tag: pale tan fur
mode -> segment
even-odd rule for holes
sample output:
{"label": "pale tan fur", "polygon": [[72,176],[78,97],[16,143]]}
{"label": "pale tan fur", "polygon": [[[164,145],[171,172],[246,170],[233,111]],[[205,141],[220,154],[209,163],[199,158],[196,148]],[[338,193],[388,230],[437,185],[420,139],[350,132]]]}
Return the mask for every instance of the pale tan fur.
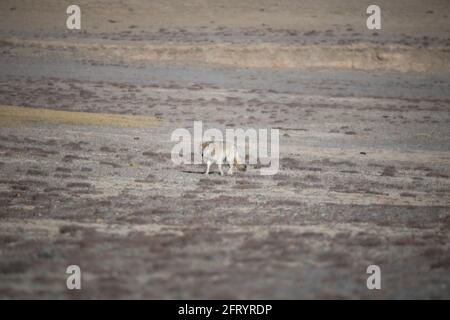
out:
{"label": "pale tan fur", "polygon": [[213,163],[217,163],[219,170],[221,175],[224,175],[222,168],[222,165],[227,162],[230,167],[228,171],[228,175],[233,175],[233,169],[236,168],[241,171],[246,171],[246,165],[242,161],[235,146],[231,144],[220,141],[209,141],[202,143],[201,148],[203,158],[207,165],[207,169],[205,174],[209,174],[210,167]]}

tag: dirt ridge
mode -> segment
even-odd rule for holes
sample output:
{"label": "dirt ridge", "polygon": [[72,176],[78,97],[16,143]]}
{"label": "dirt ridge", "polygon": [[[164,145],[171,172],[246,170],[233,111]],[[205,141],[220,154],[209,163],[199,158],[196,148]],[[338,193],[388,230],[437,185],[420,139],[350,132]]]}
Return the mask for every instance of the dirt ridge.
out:
{"label": "dirt ridge", "polygon": [[222,43],[205,44],[197,43],[154,43],[142,42],[134,43],[126,42],[116,43],[108,41],[95,43],[54,40],[28,40],[15,38],[2,40],[1,46],[22,55],[33,54],[32,50],[39,49],[39,54],[53,54],[74,56],[95,61],[121,62],[130,63],[139,62],[168,63],[188,65],[203,64],[244,68],[292,68],[296,69],[319,68],[408,72],[450,72],[450,51],[443,47],[415,48],[403,45],[379,45],[371,43],[362,43],[347,45],[302,45],[271,43],[248,44]]}

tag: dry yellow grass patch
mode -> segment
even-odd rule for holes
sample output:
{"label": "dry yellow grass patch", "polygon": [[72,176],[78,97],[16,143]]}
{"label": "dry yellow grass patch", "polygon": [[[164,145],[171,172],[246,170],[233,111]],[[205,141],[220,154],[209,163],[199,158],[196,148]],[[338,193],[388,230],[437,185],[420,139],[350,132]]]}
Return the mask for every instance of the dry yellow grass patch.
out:
{"label": "dry yellow grass patch", "polygon": [[79,125],[102,126],[133,127],[153,127],[158,125],[162,121],[152,116],[143,116],[125,115],[102,113],[78,112],[56,110],[25,107],[0,105],[0,127],[6,127],[15,126],[30,123],[45,123],[60,124]]}

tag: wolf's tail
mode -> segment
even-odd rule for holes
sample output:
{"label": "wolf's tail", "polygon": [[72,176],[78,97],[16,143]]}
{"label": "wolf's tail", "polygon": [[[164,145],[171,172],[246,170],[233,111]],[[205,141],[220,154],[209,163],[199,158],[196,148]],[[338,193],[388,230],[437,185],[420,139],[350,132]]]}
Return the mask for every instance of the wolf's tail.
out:
{"label": "wolf's tail", "polygon": [[242,161],[239,155],[236,150],[234,160],[234,163],[235,167],[240,171],[246,171],[247,169],[247,165],[244,163]]}

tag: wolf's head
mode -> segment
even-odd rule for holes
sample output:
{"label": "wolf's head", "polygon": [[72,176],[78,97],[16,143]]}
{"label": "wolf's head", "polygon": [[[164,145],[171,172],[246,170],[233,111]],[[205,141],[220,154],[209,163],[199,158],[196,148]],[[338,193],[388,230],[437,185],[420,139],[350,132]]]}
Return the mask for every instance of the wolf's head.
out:
{"label": "wolf's head", "polygon": [[245,164],[239,164],[235,167],[237,167],[239,171],[246,171],[247,169],[247,165]]}
{"label": "wolf's head", "polygon": [[238,157],[236,157],[234,161],[234,164],[236,168],[240,171],[246,171],[247,169],[247,165],[245,163],[241,163],[240,158]]}

